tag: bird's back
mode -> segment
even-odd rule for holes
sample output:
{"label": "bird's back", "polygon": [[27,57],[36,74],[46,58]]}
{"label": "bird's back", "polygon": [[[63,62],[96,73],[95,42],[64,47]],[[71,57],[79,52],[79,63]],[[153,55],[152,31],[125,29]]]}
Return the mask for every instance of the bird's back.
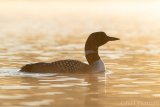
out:
{"label": "bird's back", "polygon": [[45,63],[41,62],[41,63],[28,64],[22,67],[20,71],[28,72],[32,72],[32,73],[36,72],[45,73],[55,72],[66,73],[71,73],[82,72],[82,73],[86,72],[90,72],[92,71],[91,67],[87,64],[84,63],[77,60],[73,60],[67,59],[69,60],[61,60],[50,63]]}

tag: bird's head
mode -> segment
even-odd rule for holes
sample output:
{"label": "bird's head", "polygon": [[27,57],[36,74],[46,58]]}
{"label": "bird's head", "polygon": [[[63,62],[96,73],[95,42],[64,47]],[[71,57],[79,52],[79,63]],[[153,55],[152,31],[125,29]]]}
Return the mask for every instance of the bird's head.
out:
{"label": "bird's head", "polygon": [[111,37],[105,34],[107,33],[104,32],[95,32],[89,35],[91,36],[88,37],[86,45],[88,45],[87,48],[88,46],[92,47],[96,47],[97,48],[101,46],[110,41],[120,40],[120,39],[115,37]]}

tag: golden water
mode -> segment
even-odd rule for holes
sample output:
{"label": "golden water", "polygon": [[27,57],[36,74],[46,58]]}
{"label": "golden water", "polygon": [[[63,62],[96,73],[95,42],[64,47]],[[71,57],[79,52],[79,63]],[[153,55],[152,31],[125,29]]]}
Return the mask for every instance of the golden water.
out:
{"label": "golden water", "polygon": [[[8,38],[4,38],[1,45],[1,51],[0,55],[1,59],[0,66],[1,66],[0,73],[0,106],[48,106],[61,107],[66,106],[72,107],[76,106],[81,107],[85,106],[88,107],[135,107],[139,106],[142,107],[159,107],[160,103],[160,90],[159,92],[160,84],[159,74],[160,68],[160,60],[159,50],[157,50],[158,45],[148,46],[142,44],[133,46],[123,43],[119,42],[109,43],[100,49],[101,56],[107,67],[107,68],[114,73],[108,77],[103,74],[78,74],[74,75],[68,74],[34,74],[22,73],[18,72],[19,68],[23,65],[28,63],[45,61],[43,62],[49,62],[62,59],[69,59],[67,58],[77,59],[85,62],[83,51],[84,42],[76,44],[72,41],[77,41],[76,37],[71,40],[67,38],[59,37],[63,40],[63,45],[59,40],[52,42],[46,37],[41,40],[43,41],[30,37],[37,42],[30,41],[30,39],[20,42],[19,38],[13,39],[13,41]],[[70,41],[70,43],[64,43],[66,41]]]}
{"label": "golden water", "polygon": [[[20,4],[13,4],[10,9],[8,9],[6,13],[2,9],[8,8],[3,5],[0,9],[0,21],[0,44],[0,107],[19,107],[23,106],[34,107],[66,107],[64,106],[73,107],[152,107],[160,107],[160,47],[159,16],[153,12],[143,11],[124,10],[120,8],[120,10],[116,9],[111,12],[112,8],[111,7],[101,8],[97,11],[92,11],[93,4],[84,12],[80,12],[81,7],[74,10],[67,8],[66,12],[62,11],[57,5],[58,12],[47,14],[48,10],[52,11],[55,9],[51,7],[44,8],[41,3],[30,13],[28,6],[33,7],[27,4],[20,7]],[[104,73],[96,74],[40,74],[38,73],[34,74],[18,72],[19,68],[27,63],[40,62],[50,62],[62,59],[77,59],[86,62],[84,55],[83,49],[86,38],[91,32],[102,30],[112,36],[118,37],[122,40],[108,43],[100,48],[100,55],[108,70],[114,72],[110,75],[105,75]],[[39,11],[40,9],[44,11]]]}

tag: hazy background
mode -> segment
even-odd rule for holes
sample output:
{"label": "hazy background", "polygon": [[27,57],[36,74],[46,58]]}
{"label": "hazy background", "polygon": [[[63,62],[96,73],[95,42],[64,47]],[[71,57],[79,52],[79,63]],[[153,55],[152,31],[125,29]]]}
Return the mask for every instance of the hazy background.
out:
{"label": "hazy background", "polygon": [[39,35],[52,36],[56,34],[66,36],[70,35],[79,36],[86,35],[92,32],[97,31],[104,31],[108,34],[127,38],[128,37],[151,36],[155,36],[159,37],[160,21],[159,22],[160,16],[160,0],[91,0],[93,1],[87,0],[0,0],[0,36],[14,36],[35,35]]}

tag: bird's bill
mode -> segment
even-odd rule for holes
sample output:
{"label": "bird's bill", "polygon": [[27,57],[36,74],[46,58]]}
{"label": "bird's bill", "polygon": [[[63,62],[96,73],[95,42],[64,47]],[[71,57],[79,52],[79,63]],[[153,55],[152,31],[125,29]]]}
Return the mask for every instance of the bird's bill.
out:
{"label": "bird's bill", "polygon": [[109,37],[109,41],[121,40],[119,38],[113,37]]}

